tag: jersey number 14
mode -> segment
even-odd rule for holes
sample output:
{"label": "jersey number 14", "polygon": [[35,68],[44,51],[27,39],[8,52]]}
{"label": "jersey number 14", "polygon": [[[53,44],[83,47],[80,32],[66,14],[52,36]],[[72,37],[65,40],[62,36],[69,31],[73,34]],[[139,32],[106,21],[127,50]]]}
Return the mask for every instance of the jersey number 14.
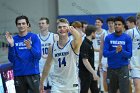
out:
{"label": "jersey number 14", "polygon": [[59,65],[60,68],[62,64],[63,65],[66,66],[66,62],[65,57],[64,58],[60,58],[58,59]]}

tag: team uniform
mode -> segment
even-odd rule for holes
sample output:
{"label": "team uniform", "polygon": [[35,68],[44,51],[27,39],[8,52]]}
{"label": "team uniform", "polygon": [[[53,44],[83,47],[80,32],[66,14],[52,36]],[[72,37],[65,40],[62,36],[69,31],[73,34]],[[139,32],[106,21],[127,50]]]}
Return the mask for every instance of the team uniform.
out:
{"label": "team uniform", "polygon": [[77,93],[79,92],[78,88],[79,90],[78,72],[77,64],[78,62],[78,55],[74,53],[71,42],[70,38],[69,40],[63,48],[61,48],[58,46],[58,42],[55,42],[52,47],[52,53],[53,57],[52,59],[54,63],[53,62],[54,66],[54,69],[52,75],[52,86],[51,93]]}
{"label": "team uniform", "polygon": [[[104,29],[102,29],[102,33],[98,34],[96,32],[96,36],[94,40],[93,41],[93,45],[94,49],[99,49],[100,48],[101,36],[106,33],[106,30]],[[99,61],[99,52],[95,52],[95,56],[96,54],[95,59],[95,69],[97,70],[98,69]]]}
{"label": "team uniform", "polygon": [[[95,64],[95,70],[97,71],[97,75],[98,74],[100,74],[100,78],[99,85],[101,88],[100,87],[101,91],[105,90],[103,88],[103,82],[102,84],[103,80],[103,77],[101,72],[102,72],[101,68],[99,71],[99,73],[98,73],[99,59],[99,52],[95,52],[97,51],[94,52],[96,56],[95,57],[95,61],[94,66]],[[106,32],[106,30],[104,29],[101,30],[103,31],[99,34],[96,33],[95,39],[93,41],[93,45],[94,49],[100,49],[101,38],[103,34],[104,35]]]}
{"label": "team uniform", "polygon": [[[54,33],[50,32],[49,31],[47,36],[43,36],[40,34],[38,34],[39,40],[40,38],[42,52],[42,56],[47,57],[48,55],[48,50],[49,46],[53,44],[54,42]],[[43,70],[46,60],[45,58],[41,57],[40,62],[39,60],[39,65],[40,75],[42,75]],[[53,70],[53,64],[52,67],[50,71],[50,73],[48,79],[45,80],[44,85],[46,87],[51,86],[51,81],[50,83],[51,79],[51,74]]]}
{"label": "team uniform", "polygon": [[132,56],[130,61],[131,67],[131,74],[132,78],[140,78],[140,60],[139,62],[140,58],[140,32],[137,27],[134,28],[127,31],[127,33],[131,36],[132,42],[132,46],[133,48],[132,53],[133,51],[133,56]]}

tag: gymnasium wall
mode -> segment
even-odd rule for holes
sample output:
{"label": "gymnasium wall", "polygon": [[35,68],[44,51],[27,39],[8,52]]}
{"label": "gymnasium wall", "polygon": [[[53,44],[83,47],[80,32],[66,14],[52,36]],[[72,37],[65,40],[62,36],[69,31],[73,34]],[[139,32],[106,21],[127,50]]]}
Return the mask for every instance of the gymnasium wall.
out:
{"label": "gymnasium wall", "polygon": [[[98,17],[100,17],[104,19],[105,20],[110,16],[122,16],[126,19],[129,16],[135,16],[137,12],[140,12],[140,6],[139,8],[140,0],[68,0],[70,1],[64,0],[59,0],[58,5],[58,12],[59,10],[58,14],[59,14],[58,18],[62,17],[66,18],[71,22],[76,20],[81,21],[85,20],[86,21],[90,24],[94,24],[95,23],[95,19]],[[105,22],[103,28],[105,28],[107,29],[106,23]]]}

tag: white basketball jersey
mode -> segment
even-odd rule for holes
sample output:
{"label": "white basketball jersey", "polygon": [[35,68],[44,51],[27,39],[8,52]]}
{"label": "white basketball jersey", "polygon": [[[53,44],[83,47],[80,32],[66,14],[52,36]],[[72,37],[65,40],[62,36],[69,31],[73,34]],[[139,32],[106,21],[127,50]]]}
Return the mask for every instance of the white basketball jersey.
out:
{"label": "white basketball jersey", "polygon": [[[101,59],[102,64],[107,66],[107,57],[106,59],[103,55],[102,57],[102,61]],[[108,32],[110,31],[108,29],[107,31],[104,35],[104,39],[105,41],[106,36],[112,33]],[[114,30],[113,32],[115,32]]]}
{"label": "white basketball jersey", "polygon": [[[95,39],[93,41],[93,47],[96,49],[100,49],[101,36],[106,33],[106,30],[104,29],[102,29],[102,33],[98,34],[96,33]],[[95,58],[95,62],[98,62],[99,60],[99,52],[95,52],[95,56],[96,54]]]}
{"label": "white basketball jersey", "polygon": [[[43,56],[46,57],[48,56],[48,50],[49,46],[53,44],[54,42],[54,33],[48,32],[48,35],[47,36],[43,36],[40,34],[38,34],[39,40],[40,38],[42,52],[42,55]],[[39,68],[41,73],[42,73],[46,60],[47,59],[45,59],[42,57],[41,57],[40,61],[39,62]]]}
{"label": "white basketball jersey", "polygon": [[133,48],[132,52],[132,56],[130,62],[132,69],[136,69],[139,68],[140,70],[140,32],[136,26],[135,28],[128,30],[127,33],[131,36],[132,40],[132,50]]}
{"label": "white basketball jersey", "polygon": [[52,90],[71,90],[78,89],[79,85],[78,78],[78,71],[77,67],[78,59],[78,55],[74,53],[73,49],[72,48],[71,41],[69,38],[69,40],[64,47],[65,48],[61,48],[58,46],[58,42],[55,42],[53,45],[52,53],[53,53],[54,68],[54,72],[52,76]]}

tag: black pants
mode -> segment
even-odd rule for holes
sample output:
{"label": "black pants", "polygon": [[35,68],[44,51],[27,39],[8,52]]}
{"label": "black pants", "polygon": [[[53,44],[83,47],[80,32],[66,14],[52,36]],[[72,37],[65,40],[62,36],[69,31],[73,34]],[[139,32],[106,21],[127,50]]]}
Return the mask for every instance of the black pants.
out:
{"label": "black pants", "polygon": [[107,80],[109,91],[108,93],[116,93],[118,88],[120,91],[120,93],[129,93],[129,73],[128,66],[123,66],[123,67],[116,69],[109,69],[108,67],[107,74]]}
{"label": "black pants", "polygon": [[97,85],[97,81],[94,80],[92,74],[90,73],[79,73],[80,83],[81,88],[80,89],[80,93],[88,93],[89,87],[91,89],[91,93],[99,93],[99,91]]}
{"label": "black pants", "polygon": [[39,89],[40,75],[29,75],[27,76],[18,76],[14,77],[15,86],[16,92],[17,93],[39,93]]}

